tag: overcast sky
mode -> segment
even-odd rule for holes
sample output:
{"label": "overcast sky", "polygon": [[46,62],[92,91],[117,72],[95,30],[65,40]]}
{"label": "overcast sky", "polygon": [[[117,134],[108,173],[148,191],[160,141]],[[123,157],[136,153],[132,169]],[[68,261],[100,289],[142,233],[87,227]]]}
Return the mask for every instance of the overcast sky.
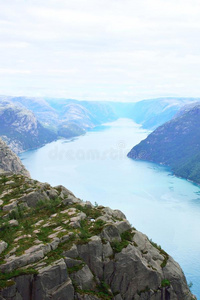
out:
{"label": "overcast sky", "polygon": [[108,100],[135,101],[146,98],[165,96],[200,96],[200,0],[82,0],[0,0],[0,94],[9,95],[17,95],[59,97],[93,100]]}

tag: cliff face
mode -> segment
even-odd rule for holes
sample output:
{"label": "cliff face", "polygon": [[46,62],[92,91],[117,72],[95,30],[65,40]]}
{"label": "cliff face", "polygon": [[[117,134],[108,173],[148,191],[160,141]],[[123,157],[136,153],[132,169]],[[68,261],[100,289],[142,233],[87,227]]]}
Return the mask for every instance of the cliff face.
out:
{"label": "cliff face", "polygon": [[11,151],[10,149],[2,139],[0,139],[0,174],[3,172],[9,172],[17,174],[22,174],[26,176],[30,176],[28,171],[25,168],[16,154]]}
{"label": "cliff face", "polygon": [[7,101],[2,101],[0,104],[0,136],[4,139],[11,149],[17,153],[21,152],[25,150],[40,147],[46,143],[52,141],[57,137],[54,133],[47,129],[42,126],[38,121],[32,112],[24,108],[15,105]]}
{"label": "cliff face", "polygon": [[127,154],[130,158],[150,161],[170,166],[176,175],[192,180],[200,184],[200,142],[200,103],[199,104],[187,106],[179,112],[175,118],[159,127],[144,140],[142,141]]}
{"label": "cliff face", "polygon": [[68,190],[62,186],[52,187],[46,183],[42,183],[20,175],[12,175],[5,177],[0,177],[0,203],[1,207],[0,214],[0,251],[1,255],[0,274],[0,300],[15,300],[42,300],[53,299],[57,300],[88,299],[113,299],[118,300],[123,299],[180,300],[189,300],[194,299],[187,285],[185,277],[178,264],[163,250],[159,246],[152,242],[143,234],[131,226],[122,212],[101,206],[94,206],[89,202],[84,202],[77,198]]}

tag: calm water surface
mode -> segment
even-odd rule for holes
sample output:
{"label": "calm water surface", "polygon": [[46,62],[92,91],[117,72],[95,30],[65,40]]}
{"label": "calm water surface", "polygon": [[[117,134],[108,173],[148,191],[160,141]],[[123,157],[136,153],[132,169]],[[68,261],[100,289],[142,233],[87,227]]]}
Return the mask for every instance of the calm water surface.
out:
{"label": "calm water surface", "polygon": [[118,121],[102,126],[78,138],[71,140],[59,140],[46,145],[42,148],[21,154],[21,159],[31,174],[32,178],[55,185],[62,184],[75,193],[79,198],[123,211],[133,226],[146,234],[165,249],[173,258],[179,262],[185,273],[188,281],[193,283],[192,291],[200,298],[200,187],[172,175],[169,169],[152,163],[135,161],[125,157],[131,148],[147,136],[148,132],[130,120],[120,118]]}

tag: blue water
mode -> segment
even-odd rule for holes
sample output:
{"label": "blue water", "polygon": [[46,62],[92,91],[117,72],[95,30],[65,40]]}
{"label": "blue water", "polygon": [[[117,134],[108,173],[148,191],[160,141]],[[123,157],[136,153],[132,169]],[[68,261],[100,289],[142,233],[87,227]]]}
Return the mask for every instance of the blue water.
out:
{"label": "blue water", "polygon": [[148,132],[140,128],[140,126],[127,119],[119,119],[118,121],[99,127],[83,136],[70,140],[59,140],[46,145],[42,148],[21,154],[21,159],[31,174],[32,178],[55,185],[62,184],[75,193],[79,198],[121,210],[125,213],[132,225],[146,234],[165,249],[180,264],[184,271],[188,282],[193,282],[192,292],[200,298],[200,232],[200,188],[186,180],[174,177],[168,168],[150,163],[131,160],[126,155],[131,148],[147,136]]}

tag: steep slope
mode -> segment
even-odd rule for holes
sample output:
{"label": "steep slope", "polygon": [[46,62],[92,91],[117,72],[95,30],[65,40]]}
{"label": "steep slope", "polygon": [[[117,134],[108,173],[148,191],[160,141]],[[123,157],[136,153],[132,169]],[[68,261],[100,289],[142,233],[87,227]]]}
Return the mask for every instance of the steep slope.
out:
{"label": "steep slope", "polygon": [[[0,175],[0,300],[7,300],[59,300],[85,299],[94,300],[102,299],[109,300],[131,299],[142,300],[190,300],[194,299],[187,285],[185,277],[179,265],[159,246],[151,241],[143,234],[131,226],[122,212],[101,206],[94,206],[89,202],[84,202],[63,186],[52,187],[46,183],[41,183],[26,176],[13,174]],[[2,155],[7,156],[8,151],[3,151]],[[10,151],[10,155],[16,156]]]}
{"label": "steep slope", "polygon": [[53,127],[57,124],[59,123],[59,117],[57,113],[43,98],[27,97],[15,97],[3,96],[5,97],[0,97],[0,101],[4,101],[6,100],[16,105],[27,109],[33,112],[36,117],[44,126],[49,127]]}
{"label": "steep slope", "polygon": [[168,122],[158,128],[139,144],[132,149],[128,154],[128,157],[135,159],[146,160],[170,166],[175,174],[177,175],[194,181],[200,183],[200,103],[187,106],[180,111],[175,118]]}
{"label": "steep slope", "polygon": [[29,300],[52,299],[56,300],[89,299],[93,300],[104,299],[118,299],[185,300],[195,299],[191,294],[187,285],[185,277],[178,264],[159,246],[151,241],[142,233],[131,227],[122,212],[101,206],[94,206],[89,202],[84,202],[77,198],[68,190],[62,186],[53,187],[20,175],[4,178],[0,177],[1,186],[0,235],[1,269],[0,280],[0,299],[5,300],[11,299],[15,300],[20,299]]}
{"label": "steep slope", "polygon": [[156,99],[151,99],[140,101],[135,104],[134,108],[131,112],[132,119],[136,120],[135,121],[143,126],[143,128],[150,129],[154,129],[168,121],[172,119],[181,107],[182,107],[189,103],[193,103],[199,101],[200,101],[200,99],[198,98],[158,98]]}
{"label": "steep slope", "polygon": [[29,177],[30,176],[28,171],[25,168],[16,154],[11,151],[10,149],[2,139],[0,139],[0,174],[5,172],[9,172],[17,174],[22,174]]}
{"label": "steep slope", "polygon": [[11,148],[11,149],[17,153],[29,149],[40,147],[46,143],[53,141],[56,138],[56,134],[45,128],[38,121],[32,112],[28,110],[21,107],[15,105],[7,101],[0,101],[0,135],[6,142]]}

